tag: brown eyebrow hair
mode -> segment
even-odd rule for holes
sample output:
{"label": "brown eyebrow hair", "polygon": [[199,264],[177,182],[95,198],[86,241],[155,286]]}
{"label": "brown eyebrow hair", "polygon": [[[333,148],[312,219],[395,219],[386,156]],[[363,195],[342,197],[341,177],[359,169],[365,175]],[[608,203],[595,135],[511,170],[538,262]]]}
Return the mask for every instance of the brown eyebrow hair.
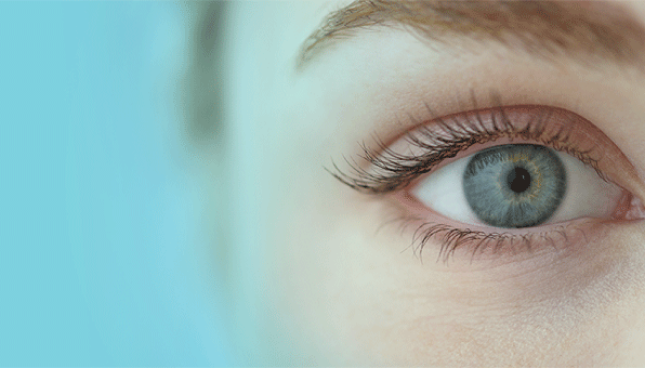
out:
{"label": "brown eyebrow hair", "polygon": [[301,69],[323,49],[338,40],[350,37],[360,29],[382,26],[395,27],[400,26],[430,40],[444,43],[450,40],[453,47],[455,36],[476,41],[496,41],[513,48],[521,48],[532,54],[547,57],[563,54],[590,66],[599,61],[597,57],[642,68],[645,50],[645,28],[623,8],[615,4],[591,2],[513,1],[509,2],[475,1],[436,1],[358,0],[345,7],[328,15],[318,29],[306,39],[301,48],[297,67]]}

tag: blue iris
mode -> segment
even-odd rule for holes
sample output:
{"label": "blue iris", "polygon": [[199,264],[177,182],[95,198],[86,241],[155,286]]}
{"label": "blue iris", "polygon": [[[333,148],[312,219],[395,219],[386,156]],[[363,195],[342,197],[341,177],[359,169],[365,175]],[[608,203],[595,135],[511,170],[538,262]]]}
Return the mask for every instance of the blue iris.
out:
{"label": "blue iris", "polygon": [[506,228],[517,228],[535,226],[544,222],[552,216],[562,201],[566,191],[566,173],[563,163],[552,149],[539,145],[518,144],[497,146],[483,150],[474,155],[467,165],[463,178],[463,188],[467,201],[478,218],[488,225]]}

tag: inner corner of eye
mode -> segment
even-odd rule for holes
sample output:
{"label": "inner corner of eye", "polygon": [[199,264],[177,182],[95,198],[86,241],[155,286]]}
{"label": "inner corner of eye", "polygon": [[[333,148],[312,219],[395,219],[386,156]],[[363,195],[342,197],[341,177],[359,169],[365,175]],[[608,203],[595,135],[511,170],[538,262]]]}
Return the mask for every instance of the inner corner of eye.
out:
{"label": "inner corner of eye", "polygon": [[574,157],[542,145],[528,144],[504,144],[483,149],[469,156],[457,160],[440,168],[419,181],[410,191],[422,205],[447,218],[461,223],[499,228],[524,228],[563,222],[583,217],[610,218],[623,193],[621,188],[602,179],[595,170]]}

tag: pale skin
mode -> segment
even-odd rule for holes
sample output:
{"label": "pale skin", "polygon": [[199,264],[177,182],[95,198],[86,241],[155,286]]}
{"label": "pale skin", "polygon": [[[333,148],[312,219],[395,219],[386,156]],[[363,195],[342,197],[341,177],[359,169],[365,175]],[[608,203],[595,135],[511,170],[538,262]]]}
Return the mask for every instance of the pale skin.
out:
{"label": "pale skin", "polygon": [[[436,261],[441,241],[434,239],[424,246],[422,261],[411,245],[412,231],[384,225],[398,206],[392,200],[358,193],[337,181],[324,168],[360,153],[359,142],[369,141],[373,134],[390,139],[414,126],[406,126],[405,114],[423,115],[428,101],[440,116],[462,112],[472,90],[486,97],[491,90],[502,92],[504,105],[530,104],[560,107],[585,117],[609,137],[636,168],[637,177],[624,176],[615,179],[639,198],[645,198],[645,73],[637,68],[597,62],[591,68],[567,59],[546,60],[490,42],[472,42],[458,50],[446,45],[426,43],[406,30],[384,28],[361,33],[321,52],[305,70],[296,71],[294,65],[301,44],[327,14],[348,2],[234,2],[227,10],[225,64],[227,72],[225,111],[230,151],[227,157],[233,237],[231,274],[227,278],[232,294],[231,337],[241,364],[302,365],[554,366],[645,366],[645,221],[633,221],[612,225],[574,246],[486,257],[473,261],[467,252],[456,252],[449,262]],[[645,2],[620,3],[637,19],[645,24]],[[480,107],[491,107],[494,102],[482,97]]]}

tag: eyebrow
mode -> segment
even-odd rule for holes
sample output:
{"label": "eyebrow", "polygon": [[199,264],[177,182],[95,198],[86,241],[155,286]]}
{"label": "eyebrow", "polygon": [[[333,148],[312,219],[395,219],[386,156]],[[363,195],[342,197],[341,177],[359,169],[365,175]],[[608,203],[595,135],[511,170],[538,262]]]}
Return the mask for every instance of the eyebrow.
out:
{"label": "eyebrow", "polygon": [[587,65],[593,65],[599,58],[640,68],[645,67],[645,28],[623,8],[615,4],[588,2],[518,1],[506,2],[472,1],[412,1],[390,0],[358,0],[345,7],[328,15],[320,27],[309,36],[301,46],[297,67],[301,70],[320,53],[336,42],[352,37],[360,30],[367,30],[376,27],[401,27],[419,35],[423,39],[455,46],[455,38],[477,42],[494,41],[515,49],[520,48],[529,53],[548,58],[557,55],[565,55]]}

